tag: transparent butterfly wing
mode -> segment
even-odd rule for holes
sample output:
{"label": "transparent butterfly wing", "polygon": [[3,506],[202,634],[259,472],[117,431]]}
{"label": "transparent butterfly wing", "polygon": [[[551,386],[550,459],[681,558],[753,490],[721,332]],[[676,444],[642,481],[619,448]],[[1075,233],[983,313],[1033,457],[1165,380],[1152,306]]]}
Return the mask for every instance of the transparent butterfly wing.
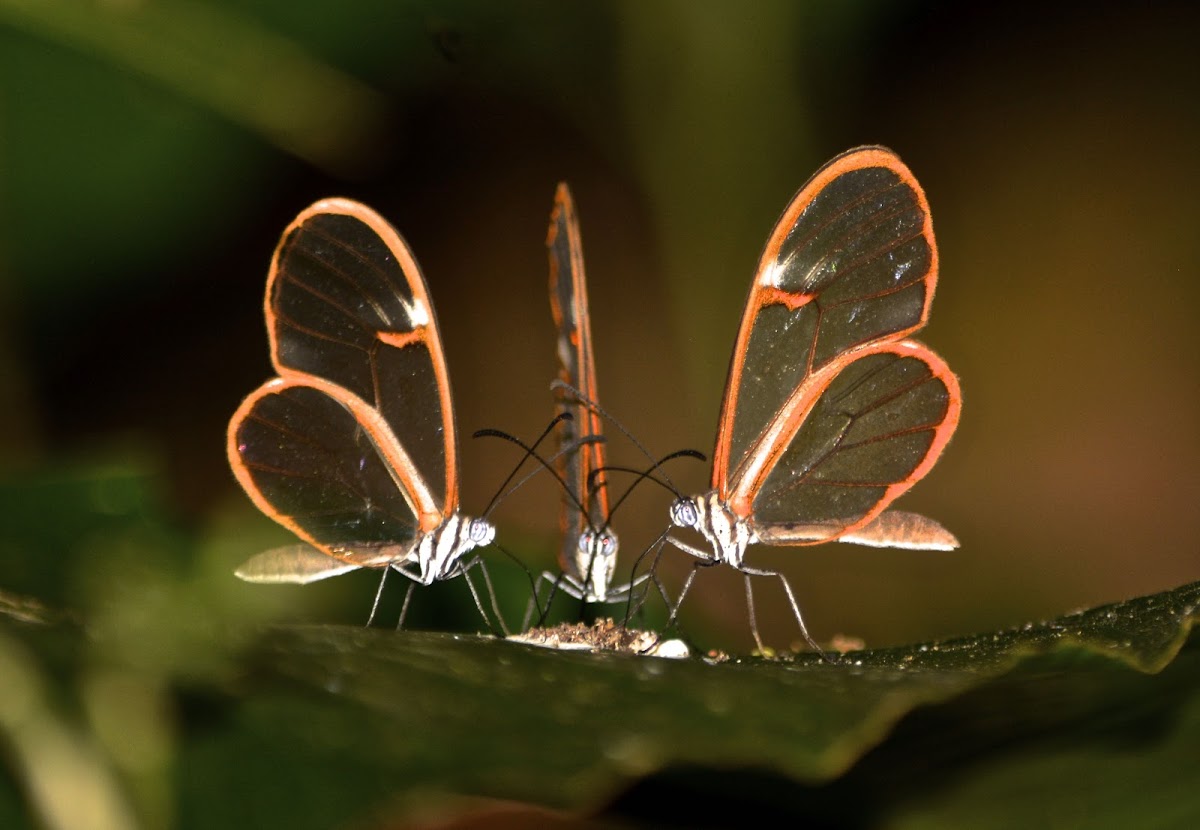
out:
{"label": "transparent butterfly wing", "polygon": [[849,349],[872,342],[897,340],[925,325],[937,278],[937,254],[927,200],[908,168],[889,150],[869,146],[845,153],[825,165],[795,196],[776,225],[763,253],[742,320],[727,383],[714,461],[713,487],[725,496],[728,484],[761,446],[762,435],[789,397],[816,373]]}
{"label": "transparent butterfly wing", "polygon": [[[713,470],[713,486],[735,513],[751,522],[760,540],[774,544],[811,544],[857,533],[876,544],[922,545],[921,539],[903,539],[899,523],[886,520],[872,526],[888,505],[929,471],[956,428],[962,403],[958,381],[942,359],[920,343],[903,339],[927,322],[937,278],[938,257],[928,203],[918,181],[893,152],[881,147],[862,147],[844,154],[825,165],[794,197],[768,240],[747,302],[726,387]],[[940,545],[953,536],[930,533],[929,546]]]}
{"label": "transparent butterfly wing", "polygon": [[407,244],[393,228],[369,207],[346,199],[326,199],[309,206],[285,231],[271,263],[265,307],[273,361],[280,375],[299,374],[323,378],[363,400],[380,414],[413,464],[408,486],[430,502],[421,510],[444,518],[457,510],[457,447],[450,385],[433,308],[423,276]]}
{"label": "transparent butterfly wing", "polygon": [[[566,184],[561,182],[557,189],[546,242],[549,257],[551,309],[556,328],[560,380],[580,392],[587,401],[596,401],[598,397],[581,237],[573,200]],[[602,476],[596,479],[591,474],[605,465],[605,444],[601,441],[580,441],[589,437],[603,435],[600,415],[568,391],[560,388],[557,392],[560,410],[572,413],[573,419],[559,424],[560,452],[556,460],[558,471],[585,509],[581,512],[577,504],[564,494],[560,509],[560,526],[562,533],[560,564],[564,571],[577,579],[586,579],[586,574],[578,573],[577,558],[580,537],[589,529],[604,528],[608,521],[609,503],[607,486]]]}
{"label": "transparent butterfly wing", "polygon": [[382,555],[399,559],[420,532],[420,512],[411,492],[397,479],[395,454],[398,445],[377,413],[336,386],[315,379],[273,378],[246,398],[235,414],[228,433],[228,455],[234,473],[255,504],[266,514],[330,557],[361,564],[361,556]]}
{"label": "transparent butterfly wing", "polygon": [[[956,378],[939,357],[917,342],[905,341],[860,347],[817,373],[801,394],[787,401],[764,442],[766,450],[743,468],[745,476],[734,483],[729,502],[749,516],[759,539],[777,544],[807,544],[834,539],[866,526],[931,469],[957,426],[962,402]],[[887,544],[883,531],[892,531],[891,541],[910,547],[919,546],[917,536],[902,536],[898,524],[876,526],[874,543]],[[812,534],[818,524],[824,532]]]}

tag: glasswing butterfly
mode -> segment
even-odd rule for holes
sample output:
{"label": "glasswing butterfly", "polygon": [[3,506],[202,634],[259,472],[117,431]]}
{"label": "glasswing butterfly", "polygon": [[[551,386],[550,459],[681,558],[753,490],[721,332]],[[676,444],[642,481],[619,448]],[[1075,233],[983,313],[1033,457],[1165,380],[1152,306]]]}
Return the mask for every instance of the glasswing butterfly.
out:
{"label": "glasswing butterfly", "polygon": [[[566,183],[558,184],[546,240],[550,268],[549,287],[551,309],[557,333],[559,379],[554,386],[559,407],[574,416],[560,425],[559,451],[555,457],[557,472],[566,485],[560,509],[561,547],[559,557],[562,591],[587,603],[610,603],[625,600],[635,584],[613,587],[619,541],[609,524],[611,515],[600,409],[596,403],[598,396],[581,236],[573,199]],[[542,580],[555,580],[553,574],[545,573]]]}
{"label": "glasswing butterfly", "polygon": [[382,217],[361,203],[338,198],[319,201],[302,212],[285,231],[274,254],[267,282],[265,310],[272,363],[278,375],[250,394],[237,409],[227,429],[227,455],[236,478],[259,509],[306,543],[268,551],[251,558],[235,573],[246,581],[307,583],[360,568],[394,569],[420,585],[466,573],[465,554],[494,540],[495,529],[487,520],[459,514],[457,444],[450,385],[434,312],[424,278],[406,242]]}
{"label": "glasswing butterfly", "polygon": [[781,580],[804,638],[819,651],[804,625],[792,589],[781,573],[748,567],[743,560],[749,544],[812,545],[835,540],[873,546],[945,551],[957,547],[957,540],[933,519],[885,508],[929,472],[957,427],[961,406],[960,384],[945,362],[923,344],[905,338],[927,323],[938,274],[938,256],[926,195],[909,169],[887,148],[872,146],[853,149],[829,161],[795,194],[770,235],[754,277],[731,360],[719,422],[709,493],[675,500],[669,514],[674,526],[698,530],[709,549],[695,548],[672,537],[672,544],[699,558],[675,602],[677,611],[700,566],[725,563],[745,574],[752,631],[761,651],[749,577],[773,575]]}

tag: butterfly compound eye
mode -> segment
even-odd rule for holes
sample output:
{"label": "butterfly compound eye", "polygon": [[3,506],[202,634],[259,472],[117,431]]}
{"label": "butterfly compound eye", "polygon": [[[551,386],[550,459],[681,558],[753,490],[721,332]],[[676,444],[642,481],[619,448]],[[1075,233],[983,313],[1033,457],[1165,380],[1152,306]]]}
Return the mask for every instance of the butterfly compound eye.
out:
{"label": "butterfly compound eye", "polygon": [[485,546],[491,543],[495,536],[495,527],[485,519],[476,518],[471,520],[469,531],[470,538],[477,546]]}
{"label": "butterfly compound eye", "polygon": [[680,498],[673,503],[670,509],[670,514],[671,520],[675,526],[682,527],[695,527],[699,518],[699,513],[693,501],[688,498]]}

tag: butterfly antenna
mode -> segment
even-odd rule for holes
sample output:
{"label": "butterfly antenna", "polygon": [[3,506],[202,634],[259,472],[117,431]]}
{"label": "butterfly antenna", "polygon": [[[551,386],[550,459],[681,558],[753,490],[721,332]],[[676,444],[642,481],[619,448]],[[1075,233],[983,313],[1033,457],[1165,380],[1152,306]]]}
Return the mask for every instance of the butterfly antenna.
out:
{"label": "butterfly antenna", "polygon": [[[491,437],[502,438],[523,448],[525,453],[498,489],[497,493],[484,511],[482,516],[486,517],[494,508],[502,495],[507,495],[506,489],[525,464],[531,457],[542,461],[535,450],[548,436],[560,422],[573,420],[573,414],[564,411],[555,416],[541,434],[532,445],[527,445],[509,433],[495,429],[481,429],[472,434],[472,438]],[[528,478],[521,480],[518,485],[523,484]]]}
{"label": "butterfly antenna", "polygon": [[[525,450],[526,454],[521,463],[528,458],[532,458],[540,465],[539,469],[532,471],[510,488],[497,494],[482,515],[485,517],[496,507],[499,502],[513,493],[544,468],[552,475],[575,505],[582,511],[583,507],[580,498],[572,493],[569,486],[551,463],[563,454],[576,451],[582,444],[593,443],[604,440],[602,436],[588,436],[561,449],[548,460],[518,438],[500,430],[484,429],[475,433],[473,437],[497,437],[515,444]],[[511,481],[516,471],[505,480],[505,486]]]}
{"label": "butterfly antenna", "polygon": [[[560,379],[551,382],[551,390],[564,390],[579,403],[598,414],[611,424],[653,464],[655,464],[655,458],[644,445],[634,437],[628,429],[597,402],[584,395],[580,390]],[[668,483],[668,489],[677,492],[664,472],[663,477]]]}
{"label": "butterfly antenna", "polygon": [[671,453],[655,462],[646,470],[613,465],[609,465],[592,471],[589,475],[589,493],[601,485],[594,480],[600,475],[610,471],[631,473],[637,477],[614,503],[610,509],[605,525],[607,527],[616,511],[642,480],[652,481],[670,492],[677,498],[682,498],[683,494],[672,484],[665,474],[660,479],[654,475],[655,471],[668,462],[676,458],[685,457],[694,458],[702,461],[706,460],[706,455],[694,450],[686,449]]}
{"label": "butterfly antenna", "polygon": [[537,581],[533,574],[521,559],[498,543],[494,541],[490,547],[494,547],[507,557],[517,564],[525,574],[530,585],[531,593],[540,616],[545,615],[537,599]]}
{"label": "butterfly antenna", "polygon": [[[547,459],[543,459],[539,456],[535,456],[540,463],[547,466],[555,476],[560,485],[565,488],[575,505],[582,510],[581,500],[571,493],[565,481],[552,465],[558,459],[563,456],[577,451],[585,445],[595,443],[603,443],[606,439],[602,436],[585,436],[560,448],[551,456]],[[532,471],[510,488],[503,497],[509,496],[542,470],[538,469]]]}
{"label": "butterfly antenna", "polygon": [[[657,569],[670,529],[667,529],[654,541],[637,556],[630,571],[630,585],[633,586],[638,581],[637,572],[643,560],[653,552],[651,563],[648,569],[648,574],[662,597],[665,605],[668,609],[672,608],[672,603],[666,592],[665,588],[657,576]],[[632,590],[627,599],[625,618],[622,624],[627,624],[633,615],[641,610],[645,603],[649,590],[648,586],[635,604]]]}

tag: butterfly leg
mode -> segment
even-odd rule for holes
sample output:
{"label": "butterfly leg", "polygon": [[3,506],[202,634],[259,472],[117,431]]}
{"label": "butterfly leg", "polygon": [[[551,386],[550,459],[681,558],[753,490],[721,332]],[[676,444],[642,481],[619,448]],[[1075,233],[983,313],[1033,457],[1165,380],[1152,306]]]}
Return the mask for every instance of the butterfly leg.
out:
{"label": "butterfly leg", "polygon": [[[656,557],[650,572],[639,577],[626,587],[632,600],[633,589],[638,585],[650,579],[657,589],[667,609],[672,610],[672,604],[665,587],[657,574],[657,565],[658,557]],[[627,605],[626,615],[621,627],[628,629],[631,613],[640,613],[645,604],[650,587],[643,589],[636,605]],[[662,641],[662,632],[656,634],[651,643],[639,652],[645,654],[654,652]]]}
{"label": "butterfly leg", "polygon": [[756,643],[757,649],[760,655],[765,655],[766,651],[759,632],[757,624],[757,618],[753,595],[751,576],[748,574],[744,574],[744,578],[749,622],[752,634]]}
{"label": "butterfly leg", "polygon": [[[576,598],[581,596],[577,593],[573,593],[570,589],[567,575],[563,573],[554,574],[545,570],[538,578],[534,593],[529,602],[523,622],[523,630],[529,630],[533,609],[536,605],[539,614],[533,627],[542,627],[548,618],[554,598],[560,589],[567,594]],[[550,588],[546,595],[544,608],[539,601],[540,592],[542,584],[549,584]]]}
{"label": "butterfly leg", "polygon": [[635,590],[649,581],[653,580],[652,584],[656,586],[663,599],[665,607],[670,608],[671,603],[663,585],[655,573],[651,572],[638,577],[626,585],[613,591],[606,603],[610,605],[624,602],[626,607],[621,624],[623,628],[628,628],[631,620],[634,616],[640,614],[645,604],[650,589],[648,585],[635,595]]}
{"label": "butterfly leg", "polygon": [[497,596],[491,579],[490,574],[482,557],[477,556],[472,562],[468,564],[464,570],[464,577],[467,570],[477,566],[481,572],[488,591],[490,607],[497,620],[504,635],[507,636],[511,633],[506,624],[503,615],[499,609]]}
{"label": "butterfly leg", "polygon": [[[649,591],[648,587],[642,592],[635,603],[634,599],[633,588],[650,578],[662,597],[667,608],[671,608],[672,604],[662,583],[657,574],[657,568],[669,534],[669,529],[664,532],[644,550],[636,558],[630,572],[629,592],[623,625],[627,626],[632,617],[640,611],[645,602]],[[647,574],[637,577],[637,572],[642,562],[648,556],[652,557]]]}
{"label": "butterfly leg", "polygon": [[[666,609],[671,610],[673,605],[668,592],[664,584],[658,575],[656,569],[652,569],[651,572],[640,577],[637,584],[649,581],[657,591],[663,602]],[[644,608],[650,588],[648,586],[642,590],[638,601],[633,610],[635,614],[640,614]],[[626,624],[629,618],[627,614]]]}
{"label": "butterfly leg", "polygon": [[786,593],[795,619],[802,635],[809,646],[825,660],[832,662],[827,654],[815,641],[809,633],[803,620],[798,603],[789,582],[781,572],[754,568],[742,564],[738,569],[745,575],[751,625],[760,653],[763,647],[757,631],[750,581],[750,576],[778,578]]}
{"label": "butterfly leg", "polygon": [[[495,630],[491,619],[486,612],[478,591],[470,577],[469,570],[477,564],[482,566],[482,560],[477,557],[461,569],[461,574],[467,584],[479,614],[494,634]],[[487,574],[486,567],[483,571],[485,582],[492,597],[492,603],[497,615],[500,630],[506,636],[509,632],[495,605],[495,596],[490,578]]]}
{"label": "butterfly leg", "polygon": [[389,566],[383,568],[383,571],[365,627],[370,627],[376,615],[382,596],[388,573],[392,568]]}
{"label": "butterfly leg", "polygon": [[559,591],[574,599],[582,601],[584,597],[584,590],[583,585],[575,581],[573,577],[563,571],[555,575],[546,570],[538,579],[538,585],[527,609],[526,616],[524,622],[526,630],[529,626],[533,605],[539,595],[541,583],[549,583],[551,587],[546,597],[546,603],[544,608],[539,607],[540,614],[536,623],[536,627],[541,627],[545,622],[549,614],[554,597]]}
{"label": "butterfly leg", "polygon": [[[648,575],[663,600],[665,607],[670,609],[672,605],[667,591],[664,584],[658,575],[658,567],[662,554],[666,537],[665,532],[662,539],[658,544],[658,548],[652,561],[650,566]],[[643,593],[643,599],[639,606],[644,603],[645,594],[649,592],[647,588]],[[640,578],[644,582],[647,577],[644,576]]]}
{"label": "butterfly leg", "polygon": [[397,631],[402,630],[404,625],[410,602],[418,582],[412,581],[407,589],[400,613],[397,625]]}
{"label": "butterfly leg", "polygon": [[692,569],[685,581],[675,602],[671,609],[667,622],[664,626],[664,630],[668,630],[675,622],[680,608],[693,583],[700,568],[710,567],[719,564],[721,560],[713,557],[709,552],[692,546],[673,537],[668,537],[668,541],[676,548],[695,557],[697,561],[693,563]]}
{"label": "butterfly leg", "polygon": [[548,612],[548,604],[544,610],[540,601],[540,593],[542,584],[551,578],[551,573],[544,572],[534,580],[531,593],[522,622],[521,630],[526,631],[530,629],[535,608],[538,613],[538,627],[543,622]]}
{"label": "butterfly leg", "polygon": [[410,583],[403,602],[398,621],[396,630],[398,631],[403,629],[410,602],[417,585],[422,583],[420,572],[409,570],[397,564],[394,564],[390,567],[408,579]]}
{"label": "butterfly leg", "polygon": [[719,560],[709,559],[702,559],[695,562],[674,604],[671,608],[668,618],[663,627],[663,631],[670,630],[676,623],[679,610],[694,581],[696,576],[700,569],[713,566],[719,564]]}

